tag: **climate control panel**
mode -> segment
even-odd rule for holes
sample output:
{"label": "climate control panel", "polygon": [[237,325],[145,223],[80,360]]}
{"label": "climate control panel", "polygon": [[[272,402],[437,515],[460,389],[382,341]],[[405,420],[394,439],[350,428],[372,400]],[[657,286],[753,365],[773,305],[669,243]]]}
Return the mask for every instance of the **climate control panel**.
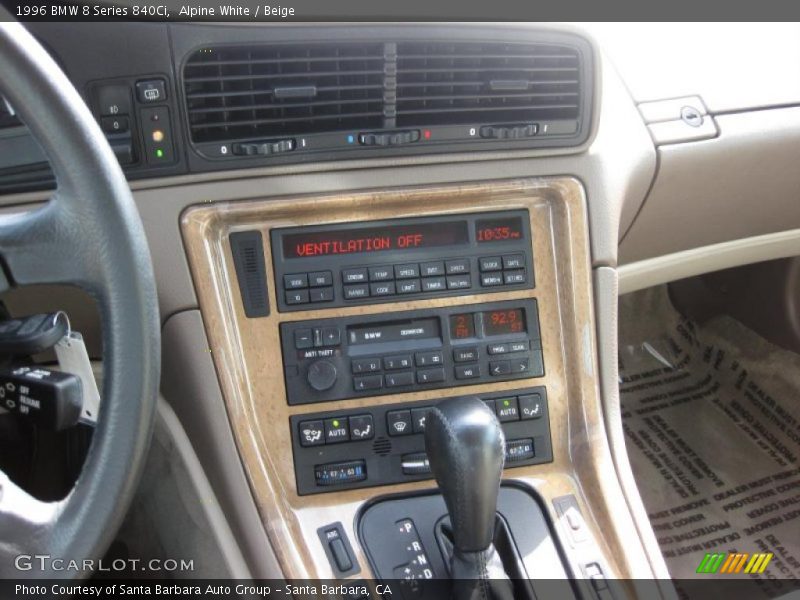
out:
{"label": "climate control panel", "polygon": [[[432,476],[425,449],[424,434],[428,411],[437,401],[415,402],[291,416],[290,421],[297,488],[300,495],[428,479]],[[495,413],[502,426],[506,441],[506,468],[551,462],[552,456],[546,388],[540,386],[505,392],[479,395]]]}
{"label": "climate control panel", "polygon": [[383,314],[308,321],[285,322],[281,324],[281,338],[288,404],[292,405],[518,379],[542,377],[545,373],[539,328],[538,307],[535,299],[523,300],[394,313],[388,321]]}

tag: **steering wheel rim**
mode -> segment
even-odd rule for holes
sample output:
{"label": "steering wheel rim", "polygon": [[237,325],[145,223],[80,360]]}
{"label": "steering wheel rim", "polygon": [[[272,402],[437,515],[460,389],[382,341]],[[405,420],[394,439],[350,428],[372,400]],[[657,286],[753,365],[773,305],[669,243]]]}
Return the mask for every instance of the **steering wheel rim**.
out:
{"label": "steering wheel rim", "polygon": [[48,156],[58,187],[48,204],[33,211],[0,217],[0,252],[6,277],[12,286],[46,283],[77,285],[96,299],[102,319],[104,376],[100,416],[83,469],[72,491],[61,502],[39,502],[0,473],[0,578],[82,577],[89,573],[53,569],[19,570],[14,563],[18,555],[44,554],[67,561],[99,558],[112,540],[132,499],[152,432],[160,370],[160,329],[153,267],[142,223],[123,173],[106,140],[78,92],[40,44],[18,23],[0,22],[0,90],[12,104]]}

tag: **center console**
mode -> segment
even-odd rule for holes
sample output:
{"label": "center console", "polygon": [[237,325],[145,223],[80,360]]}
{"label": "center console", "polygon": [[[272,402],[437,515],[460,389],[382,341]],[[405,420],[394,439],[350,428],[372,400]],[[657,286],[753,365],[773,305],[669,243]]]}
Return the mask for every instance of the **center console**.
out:
{"label": "center console", "polygon": [[[417,187],[203,205],[189,209],[182,218],[184,240],[233,433],[261,515],[285,575],[296,578],[380,578],[420,579],[448,576],[443,564],[447,542],[433,530],[433,516],[444,514],[425,440],[430,415],[451,398],[470,396],[497,424],[506,444],[498,508],[505,534],[494,543],[514,546],[521,576],[536,576],[536,557],[559,563],[552,576],[586,578],[588,582],[572,589],[578,596],[608,598],[607,576],[629,577],[632,571],[623,548],[636,534],[626,520],[617,516],[624,504],[607,447],[598,397],[585,198],[580,184],[571,178],[550,178]],[[392,555],[390,547],[377,542],[387,509],[399,529],[385,538],[415,534],[434,568],[421,568],[419,556]],[[547,539],[532,547],[531,535]]]}

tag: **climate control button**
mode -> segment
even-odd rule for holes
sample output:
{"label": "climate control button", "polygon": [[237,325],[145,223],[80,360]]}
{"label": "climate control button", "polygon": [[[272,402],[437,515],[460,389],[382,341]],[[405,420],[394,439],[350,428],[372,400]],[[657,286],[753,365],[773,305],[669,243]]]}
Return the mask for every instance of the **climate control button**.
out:
{"label": "climate control button", "polygon": [[390,436],[409,435],[413,433],[413,429],[410,410],[400,410],[396,411],[389,411],[386,416],[387,420],[387,428]]}

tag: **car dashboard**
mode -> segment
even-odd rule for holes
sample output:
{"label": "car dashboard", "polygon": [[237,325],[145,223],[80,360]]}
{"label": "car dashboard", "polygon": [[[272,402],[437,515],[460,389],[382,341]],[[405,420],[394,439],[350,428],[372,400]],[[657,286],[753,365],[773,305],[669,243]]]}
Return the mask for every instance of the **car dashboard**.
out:
{"label": "car dashboard", "polygon": [[[424,441],[427,411],[447,397],[476,396],[496,414],[506,439],[501,507],[515,540],[543,535],[540,545],[518,544],[523,571],[531,579],[576,579],[569,592],[590,599],[633,595],[633,581],[668,577],[627,462],[618,411],[616,332],[616,294],[702,271],[707,250],[723,265],[744,259],[725,244],[800,227],[795,195],[797,172],[777,175],[800,129],[800,90],[792,88],[720,107],[714,86],[695,78],[696,87],[681,86],[675,73],[655,83],[636,78],[638,66],[606,27],[586,30],[567,25],[397,24],[251,26],[176,23],[30,24],[84,97],[131,183],[154,257],[164,340],[163,392],[184,425],[254,576],[344,580],[404,578],[398,564],[424,579],[448,576],[422,505],[394,505],[398,521],[417,529],[421,555],[403,556],[404,541],[378,525],[382,503],[429,499],[436,491]],[[35,204],[46,198],[51,184],[44,156],[8,107],[0,116],[0,191],[5,205]],[[724,157],[756,151],[767,172],[742,171]],[[755,214],[748,198],[768,193],[778,211]],[[539,533],[525,530],[526,514],[542,522]]]}

